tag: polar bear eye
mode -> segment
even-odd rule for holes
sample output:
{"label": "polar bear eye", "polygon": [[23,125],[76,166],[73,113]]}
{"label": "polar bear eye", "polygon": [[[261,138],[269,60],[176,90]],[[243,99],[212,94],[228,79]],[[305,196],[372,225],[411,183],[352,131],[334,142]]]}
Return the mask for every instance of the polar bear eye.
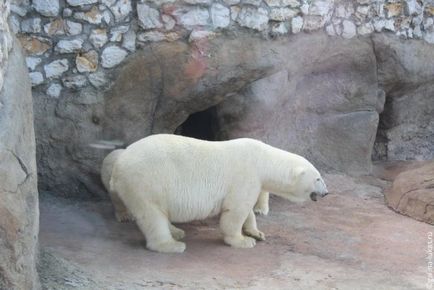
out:
{"label": "polar bear eye", "polygon": [[317,178],[316,181],[320,181],[320,178]]}

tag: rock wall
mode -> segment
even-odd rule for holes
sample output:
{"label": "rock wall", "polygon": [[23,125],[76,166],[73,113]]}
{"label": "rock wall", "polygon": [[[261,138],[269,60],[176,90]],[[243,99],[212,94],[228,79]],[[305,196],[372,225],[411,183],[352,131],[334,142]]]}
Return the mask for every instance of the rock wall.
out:
{"label": "rock wall", "polygon": [[[12,6],[11,27],[16,32],[28,55],[26,59],[32,82],[35,104],[38,162],[41,189],[55,191],[60,195],[89,196],[105,196],[98,178],[101,159],[114,146],[124,146],[137,139],[152,133],[172,132],[191,114],[236,95],[245,103],[263,112],[271,109],[249,101],[255,96],[255,84],[250,88],[247,84],[279,72],[290,73],[284,87],[288,90],[296,90],[298,95],[287,92],[278,97],[270,90],[263,90],[280,110],[280,116],[263,123],[262,136],[254,129],[240,130],[251,117],[230,115],[221,105],[220,135],[234,137],[245,135],[260,137],[274,144],[306,155],[325,169],[347,170],[360,172],[369,170],[371,152],[383,99],[386,94],[386,113],[380,116],[383,125],[394,98],[388,99],[389,91],[381,81],[382,75],[376,74],[379,54],[382,50],[374,45],[375,35],[395,35],[394,42],[403,47],[412,42],[431,48],[434,41],[434,5],[433,1],[363,0],[344,1],[336,0],[184,0],[134,1],[128,0],[15,0]],[[402,149],[404,131],[417,126],[417,122],[409,126],[382,126],[373,154],[379,158],[429,158],[426,149],[418,149],[419,142],[406,142],[407,151]],[[364,67],[362,60],[344,48],[354,46],[360,39],[370,68]],[[325,36],[317,39],[320,43],[305,41],[306,47],[295,47],[291,41],[318,34]],[[312,62],[311,71],[297,63],[299,74],[288,66],[306,57]],[[331,58],[342,64],[328,62],[314,46],[328,47]],[[433,133],[429,124],[418,130],[419,141]],[[229,63],[219,66],[217,62],[226,58],[247,69],[245,74]],[[288,52],[275,53],[281,39],[288,40]],[[222,41],[239,38],[249,42],[226,46]],[[333,54],[332,48],[349,58],[356,57],[352,61]],[[346,98],[351,105],[342,109],[340,102]],[[277,130],[283,130],[286,140],[277,138]],[[420,104],[431,101],[422,92]],[[107,138],[116,142],[110,144],[97,142]],[[341,46],[323,45],[335,41]],[[281,85],[271,79],[272,88]],[[308,112],[309,117],[300,118],[302,112]],[[244,114],[256,115],[252,108]],[[319,104],[333,111],[324,112]],[[352,153],[357,157],[353,161],[348,160]],[[314,138],[306,141],[308,131]],[[323,67],[337,72],[324,72]],[[394,59],[406,59],[405,54]],[[333,85],[334,76],[340,81]],[[339,139],[351,140],[340,144]],[[342,156],[334,147],[345,152]],[[323,123],[314,126],[313,120]],[[222,53],[223,48],[233,49]],[[321,145],[324,150],[314,150]],[[337,124],[349,124],[344,128]],[[298,88],[295,79],[301,82]],[[302,98],[306,94],[313,98]],[[424,148],[431,144],[429,139]],[[251,61],[254,65],[244,65]]]}
{"label": "rock wall", "polygon": [[38,194],[36,181],[35,140],[33,126],[33,113],[30,80],[28,76],[23,54],[17,40],[13,38],[8,28],[7,21],[10,3],[1,1],[0,6],[0,45],[1,49],[0,58],[0,78],[1,82],[0,99],[0,289],[38,289],[39,285],[35,265],[37,250],[37,238],[39,226]]}

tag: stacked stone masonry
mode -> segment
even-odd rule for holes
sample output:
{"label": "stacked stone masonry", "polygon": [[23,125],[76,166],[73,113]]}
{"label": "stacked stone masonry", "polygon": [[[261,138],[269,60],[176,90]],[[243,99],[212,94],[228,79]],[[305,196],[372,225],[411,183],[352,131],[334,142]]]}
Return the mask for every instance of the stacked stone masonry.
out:
{"label": "stacked stone masonry", "polygon": [[[204,37],[208,37],[223,30],[249,29],[265,37],[323,30],[330,36],[349,38],[368,35],[377,32],[388,32],[393,33],[404,39],[422,39],[429,43],[434,43],[434,0],[388,0],[384,1],[372,0],[343,1],[335,0],[225,0],[221,1],[201,0],[186,0],[182,1],[166,0],[142,1],[120,0],[32,0],[16,0],[11,6],[10,24],[13,31],[19,34],[19,39],[29,55],[26,59],[33,86],[45,91],[48,96],[58,98],[64,90],[75,90],[85,87],[99,88],[105,85],[106,80],[105,75],[113,68],[117,66],[131,53],[150,42],[184,40],[192,41]],[[10,40],[2,38],[2,49],[8,49]],[[8,54],[2,53],[2,65],[4,65],[3,57]],[[9,9],[6,4],[2,9]]]}

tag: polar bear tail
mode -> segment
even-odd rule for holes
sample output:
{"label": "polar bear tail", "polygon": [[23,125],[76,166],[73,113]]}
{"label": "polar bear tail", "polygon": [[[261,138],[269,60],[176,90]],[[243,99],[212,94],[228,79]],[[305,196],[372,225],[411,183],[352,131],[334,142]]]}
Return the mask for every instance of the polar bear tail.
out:
{"label": "polar bear tail", "polygon": [[114,165],[116,161],[120,155],[124,150],[125,149],[117,149],[108,154],[103,161],[101,169],[101,179],[103,184],[108,192],[111,192],[110,187],[111,189],[110,182]]}

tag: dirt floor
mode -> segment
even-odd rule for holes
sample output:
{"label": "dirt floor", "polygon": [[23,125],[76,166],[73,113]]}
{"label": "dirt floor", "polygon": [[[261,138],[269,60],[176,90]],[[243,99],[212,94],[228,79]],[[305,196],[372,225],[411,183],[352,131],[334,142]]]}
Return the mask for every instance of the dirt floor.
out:
{"label": "dirt floor", "polygon": [[339,175],[326,175],[325,179],[332,194],[321,200],[298,205],[276,197],[272,197],[270,215],[258,218],[258,226],[266,235],[266,241],[260,242],[252,249],[234,249],[223,244],[216,219],[179,225],[186,233],[187,251],[182,254],[161,254],[146,250],[144,238],[134,224],[122,224],[115,221],[110,202],[79,202],[58,198],[45,194],[41,195],[41,230],[40,234],[41,258],[39,269],[44,289],[256,289],[406,289],[426,289],[428,265],[427,256],[427,233],[434,227],[395,213],[386,207],[382,192],[389,184],[382,180],[369,177],[354,179]]}

